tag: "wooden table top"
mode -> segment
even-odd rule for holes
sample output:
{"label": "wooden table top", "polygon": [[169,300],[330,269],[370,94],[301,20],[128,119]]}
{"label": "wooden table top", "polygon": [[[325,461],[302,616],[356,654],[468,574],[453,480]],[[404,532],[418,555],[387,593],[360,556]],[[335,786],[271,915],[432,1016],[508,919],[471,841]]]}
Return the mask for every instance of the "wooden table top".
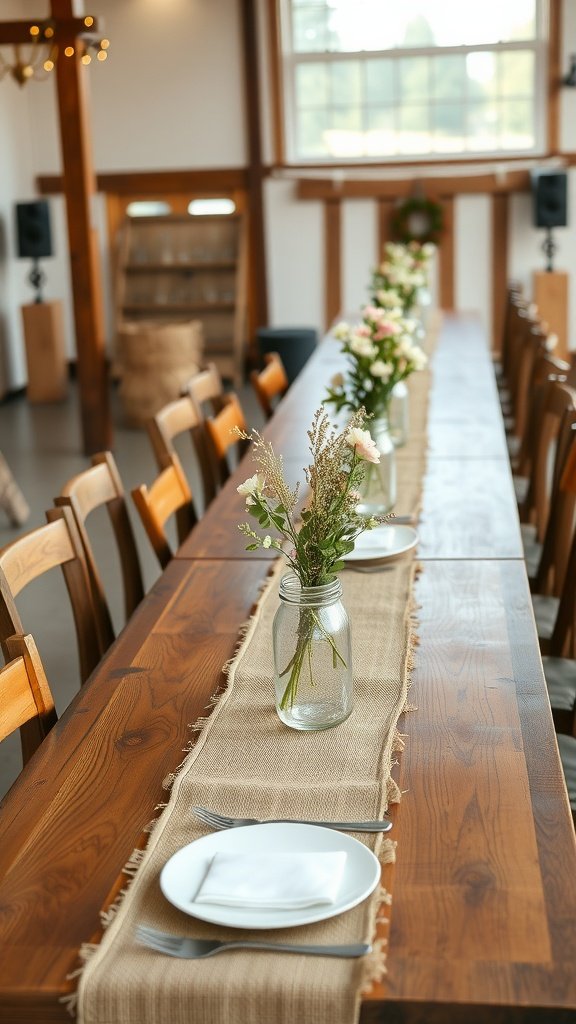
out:
{"label": "wooden table top", "polygon": [[[388,943],[388,974],[362,1001],[362,1023],[490,1024],[573,1024],[576,1019],[576,847],[541,665],[492,370],[479,325],[473,320],[454,316],[444,320],[435,366],[430,412],[430,449],[420,530],[423,567],[417,585],[420,642],[411,695],[419,710],[400,721],[408,740],[396,774],[405,799],[391,810],[398,847],[396,865],[385,868],[384,884],[393,896],[389,925],[379,926]],[[264,551],[248,555],[236,527],[244,506],[234,486],[249,473],[241,466],[145,599],[119,638],[55,727],[2,805],[0,860],[0,1022],[69,1021],[59,997],[71,987],[65,976],[76,966],[78,947],[99,933],[99,911],[119,884],[119,873],[165,794],[161,780],[179,764],[190,733],[187,725],[203,713],[211,694],[223,684],[222,665],[234,652],[239,628],[254,604],[271,562]],[[290,473],[298,476],[306,454],[306,426],[318,402],[335,352],[325,343],[291,389],[266,433],[279,446],[286,443]]]}

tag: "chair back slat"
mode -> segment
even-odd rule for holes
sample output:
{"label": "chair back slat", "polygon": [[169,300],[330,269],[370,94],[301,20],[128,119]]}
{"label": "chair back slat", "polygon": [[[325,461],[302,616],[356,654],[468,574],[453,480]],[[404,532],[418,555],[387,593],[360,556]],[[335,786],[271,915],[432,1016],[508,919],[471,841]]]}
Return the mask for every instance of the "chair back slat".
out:
{"label": "chair back slat", "polygon": [[[204,506],[208,505],[213,496],[214,486],[212,467],[207,458],[203,424],[188,394],[169,403],[147,422],[146,426],[158,468],[162,471],[173,462],[178,462],[183,472],[179,456],[173,442],[175,438],[185,434],[190,434],[201,474]],[[178,538],[181,544],[199,519],[192,498],[189,509],[179,509],[177,515]]]}
{"label": "chair back slat", "polygon": [[70,507],[49,509],[46,513],[47,523],[17,538],[0,551],[0,640],[5,654],[7,638],[12,635],[25,633],[16,604],[15,599],[26,586],[53,568],[61,566],[70,599],[78,643],[81,678],[84,682],[100,660],[101,654],[99,634],[82,543]]}
{"label": "chair back slat", "polygon": [[125,617],[127,621],[145,594],[139,557],[126,505],[124,489],[113,455],[108,451],[93,455],[92,466],[68,480],[55,500],[56,507],[67,506],[71,508],[82,543],[91,586],[102,655],[114,640],[114,631],[108,603],[86,524],[88,517],[99,508],[105,507],[110,520],[119,556],[124,598]]}
{"label": "chair back slat", "polygon": [[159,475],[150,487],[143,485],[132,490],[132,496],[141,520],[162,568],[166,567],[172,558],[173,554],[165,529],[165,525],[171,516],[191,502],[191,494],[183,472],[178,462],[171,462]]}
{"label": "chair back slat", "polygon": [[260,372],[253,370],[250,375],[250,380],[257,398],[266,418],[270,419],[274,412],[273,399],[284,396],[290,384],[279,353],[271,352],[264,355],[265,366]]}
{"label": "chair back slat", "polygon": [[7,656],[11,659],[0,671],[0,741],[19,728],[21,736],[23,763],[27,762],[55,723],[57,718],[51,691],[35,644],[32,636],[17,634],[6,639]]}
{"label": "chair back slat", "polygon": [[227,454],[231,448],[235,447],[240,457],[246,450],[249,442],[237,436],[233,431],[235,427],[246,432],[247,427],[244,415],[238,399],[234,393],[225,395],[225,404],[217,415],[206,420],[206,429],[210,446],[213,452],[218,475],[219,484],[224,484],[229,477],[231,471],[227,459]]}

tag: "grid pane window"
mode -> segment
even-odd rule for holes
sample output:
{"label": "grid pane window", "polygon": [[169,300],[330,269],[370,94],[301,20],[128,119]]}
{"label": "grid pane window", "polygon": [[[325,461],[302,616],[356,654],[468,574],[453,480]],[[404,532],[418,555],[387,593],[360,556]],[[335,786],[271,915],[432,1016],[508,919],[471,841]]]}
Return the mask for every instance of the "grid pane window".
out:
{"label": "grid pane window", "polygon": [[392,5],[380,0],[282,0],[286,95],[293,129],[290,147],[292,160],[324,160],[400,159],[404,156],[536,153],[541,145],[538,132],[543,130],[537,115],[537,92],[544,87],[544,38],[538,35],[537,26],[545,23],[546,0],[485,0],[474,7],[459,0],[406,0]]}

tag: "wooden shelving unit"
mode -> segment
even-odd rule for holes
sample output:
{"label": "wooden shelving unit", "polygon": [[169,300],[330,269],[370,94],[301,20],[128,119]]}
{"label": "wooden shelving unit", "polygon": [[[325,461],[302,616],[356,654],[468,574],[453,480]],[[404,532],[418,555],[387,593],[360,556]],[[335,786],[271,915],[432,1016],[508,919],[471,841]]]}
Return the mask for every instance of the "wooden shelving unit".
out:
{"label": "wooden shelving unit", "polygon": [[236,213],[228,215],[216,214],[200,216],[180,215],[128,218],[120,229],[116,275],[116,298],[117,326],[144,319],[166,322],[188,318],[201,320],[205,339],[205,359],[216,363],[222,376],[233,381],[235,387],[239,387],[244,379],[246,347],[246,226],[243,214]]}

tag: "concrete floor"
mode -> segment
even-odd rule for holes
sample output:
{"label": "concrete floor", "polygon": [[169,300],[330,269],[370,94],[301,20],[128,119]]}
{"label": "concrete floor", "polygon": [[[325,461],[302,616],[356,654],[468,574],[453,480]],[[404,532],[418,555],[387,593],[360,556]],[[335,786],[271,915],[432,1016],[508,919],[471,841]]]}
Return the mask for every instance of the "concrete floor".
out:
{"label": "concrete floor", "polygon": [[[20,534],[45,522],[45,510],[53,506],[55,497],[68,479],[88,466],[90,460],[82,454],[77,388],[72,384],[66,402],[31,405],[23,395],[0,402],[0,448],[30,507],[30,517],[22,527],[11,526],[4,511],[0,509],[0,549]],[[60,716],[79,688],[79,674],[76,641],[69,600],[60,568],[28,586],[19,597],[17,603],[25,629],[35,637]],[[138,484],[152,481],[157,471],[146,431],[124,426],[116,393],[112,397],[114,428],[114,454],[127,494]],[[106,512],[98,510],[89,519],[89,530],[117,633],[123,626],[121,581],[114,542]],[[19,732],[3,741],[0,747],[0,798],[4,795],[21,769]],[[159,577],[160,569],[128,496],[128,505],[135,532],[146,589]],[[189,438],[182,438],[177,446],[201,513],[201,490]],[[260,428],[264,419],[248,386],[240,394],[248,425]]]}

